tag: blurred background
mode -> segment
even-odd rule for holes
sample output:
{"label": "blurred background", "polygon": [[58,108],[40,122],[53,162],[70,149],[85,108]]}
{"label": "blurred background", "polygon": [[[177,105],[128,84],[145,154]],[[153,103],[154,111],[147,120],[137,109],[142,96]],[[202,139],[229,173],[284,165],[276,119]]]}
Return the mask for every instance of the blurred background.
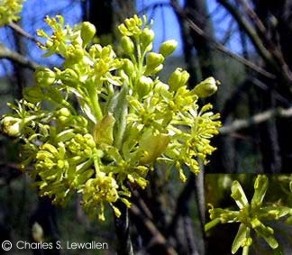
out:
{"label": "blurred background", "polygon": [[[9,111],[6,103],[22,97],[22,89],[34,83],[33,73],[37,65],[52,67],[60,65],[63,61],[57,55],[45,59],[36,45],[36,29],[47,29],[43,20],[46,15],[62,14],[70,25],[86,20],[96,25],[98,42],[102,44],[114,43],[117,35],[116,25],[136,13],[140,15],[145,14],[153,20],[156,37],[154,48],[158,49],[160,43],[168,39],[175,39],[180,43],[177,51],[167,61],[161,77],[167,79],[169,73],[179,66],[187,69],[191,75],[189,86],[192,87],[205,78],[213,76],[221,83],[218,93],[207,100],[214,105],[214,111],[221,113],[223,126],[220,134],[213,142],[217,148],[201,176],[191,176],[186,184],[181,184],[175,179],[170,181],[164,174],[164,169],[158,169],[151,177],[152,183],[148,189],[134,194],[134,206],[130,212],[135,250],[139,254],[213,254],[208,248],[208,241],[204,242],[205,235],[203,231],[205,216],[204,175],[219,173],[224,174],[291,173],[292,167],[292,89],[292,2],[288,0],[161,0],[136,1],[132,0],[61,0],[57,1],[43,0],[26,0],[20,21],[0,28],[0,115]],[[5,240],[11,238],[15,240],[31,238],[31,229],[35,222],[41,224],[47,236],[53,240],[94,240],[108,242],[110,249],[99,253],[88,250],[88,254],[114,254],[116,238],[114,234],[113,222],[97,223],[89,221],[83,213],[78,202],[78,197],[65,209],[52,206],[49,199],[38,198],[29,178],[21,173],[17,167],[18,155],[17,143],[0,134],[0,239]],[[50,254],[76,254],[76,251],[55,251]],[[22,251],[31,254],[49,254],[50,251]],[[13,255],[21,251],[13,251]]]}

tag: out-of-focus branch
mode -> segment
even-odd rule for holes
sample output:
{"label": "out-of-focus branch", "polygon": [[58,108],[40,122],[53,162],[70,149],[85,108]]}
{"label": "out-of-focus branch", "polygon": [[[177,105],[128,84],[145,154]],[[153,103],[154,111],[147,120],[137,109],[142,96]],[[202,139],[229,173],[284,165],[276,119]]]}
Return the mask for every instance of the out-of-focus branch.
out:
{"label": "out-of-focus branch", "polygon": [[231,124],[223,126],[220,130],[220,134],[222,135],[226,135],[232,133],[233,133],[242,129],[247,128],[253,125],[259,124],[266,121],[271,120],[269,119],[279,117],[283,118],[287,118],[292,117],[292,107],[285,109],[281,108],[273,109],[268,110],[255,115],[247,119],[239,119],[232,122]]}
{"label": "out-of-focus branch", "polygon": [[125,204],[121,202],[116,202],[115,205],[121,212],[121,216],[119,217],[114,217],[115,230],[117,239],[117,254],[120,255],[134,255],[133,247],[131,238],[130,233],[130,232],[129,211]]}
{"label": "out-of-focus branch", "polygon": [[179,196],[176,203],[176,207],[175,212],[173,216],[170,225],[169,223],[168,234],[169,236],[173,235],[174,237],[174,233],[177,227],[178,221],[180,217],[185,215],[187,213],[188,209],[187,207],[189,206],[188,204],[190,200],[191,196],[195,190],[195,178],[192,174],[188,180],[188,181],[183,190]]}
{"label": "out-of-focus branch", "polygon": [[41,42],[39,41],[33,36],[27,32],[21,27],[17,24],[12,22],[8,26],[20,35],[34,42],[38,45],[41,45]]}
{"label": "out-of-focus branch", "polygon": [[30,60],[24,56],[16,52],[11,50],[2,44],[0,42],[0,59],[7,59],[15,62],[21,65],[30,69],[35,70],[35,69],[40,66],[36,63]]}
{"label": "out-of-focus branch", "polygon": [[19,177],[22,173],[18,165],[17,164],[8,162],[9,163],[0,163],[0,188],[8,184],[15,179]]}
{"label": "out-of-focus branch", "polygon": [[267,34],[267,30],[266,28],[258,16],[252,8],[250,8],[249,4],[244,0],[236,0],[237,3],[242,5],[244,10],[245,11],[247,15],[251,20],[254,24],[256,28],[260,33],[260,35],[265,37],[266,39]]}
{"label": "out-of-focus branch", "polygon": [[[217,0],[233,17],[237,22],[240,27],[246,32],[259,54],[265,61],[266,63],[270,65],[280,78],[285,81],[286,85],[290,86],[292,82],[292,76],[291,72],[280,51],[274,47],[273,47],[271,43],[264,45],[264,42],[260,35],[256,30],[244,17],[237,7],[233,5],[227,0]],[[268,42],[267,37],[264,41]]]}
{"label": "out-of-focus branch", "polygon": [[139,14],[143,14],[149,11],[153,11],[157,9],[158,8],[162,8],[166,7],[167,8],[171,7],[169,3],[163,2],[157,2],[153,4],[149,4],[145,5],[145,6],[139,13]]}
{"label": "out-of-focus branch", "polygon": [[[248,2],[244,0],[236,0],[237,2],[243,6],[244,10],[249,18],[250,18],[254,25],[259,37],[260,37],[268,51],[272,54],[274,58],[282,68],[287,69],[289,69],[281,50],[281,49],[277,48],[277,47],[271,38],[269,38],[269,34],[265,26],[260,18],[254,10],[253,10]],[[291,73],[288,73],[289,77],[291,77]]]}
{"label": "out-of-focus branch", "polygon": [[166,239],[165,238],[152,221],[142,213],[138,206],[134,205],[133,203],[129,210],[130,213],[134,223],[138,229],[139,229],[142,236],[146,235],[151,238],[147,246],[147,250],[153,252],[150,254],[158,254],[156,249],[158,249],[161,254],[169,255],[173,255],[177,254],[175,250],[168,244]]}
{"label": "out-of-focus branch", "polygon": [[258,52],[264,60],[272,65],[274,65],[273,59],[271,53],[267,50],[263,44],[263,42],[259,37],[257,32],[244,17],[241,12],[238,11],[238,9],[234,8],[234,6],[226,0],[217,0],[233,17],[236,20],[240,27],[242,27],[246,32],[253,43]]}
{"label": "out-of-focus branch", "polygon": [[[198,212],[200,216],[200,222],[203,228],[204,222],[204,212],[205,214],[204,208],[201,208],[201,203],[199,202],[204,202],[204,198],[202,192],[204,192],[203,187],[200,187],[201,184],[197,176],[191,175],[189,178],[187,183],[177,199],[175,212],[169,225],[167,233],[168,237],[172,236],[176,238],[176,231],[178,227],[179,219],[183,219],[185,231],[186,231],[186,236],[188,239],[187,241],[188,245],[188,249],[192,251],[190,254],[198,254],[198,249],[197,244],[194,240],[195,240],[194,233],[193,229],[189,228],[191,224],[190,220],[189,211],[189,206],[192,195],[196,190],[196,198],[197,202]],[[200,178],[203,182],[203,171],[200,174]],[[204,211],[203,213],[199,210],[201,209]]]}
{"label": "out-of-focus branch", "polygon": [[236,60],[246,66],[250,69],[258,73],[267,78],[271,79],[275,79],[275,75],[267,71],[250,61],[230,51],[224,46],[208,36],[208,35],[192,21],[188,18],[184,12],[184,10],[179,6],[175,0],[171,0],[171,3],[174,9],[177,14],[178,15],[187,22],[191,29],[192,29],[201,36],[205,38],[210,41],[215,49]]}

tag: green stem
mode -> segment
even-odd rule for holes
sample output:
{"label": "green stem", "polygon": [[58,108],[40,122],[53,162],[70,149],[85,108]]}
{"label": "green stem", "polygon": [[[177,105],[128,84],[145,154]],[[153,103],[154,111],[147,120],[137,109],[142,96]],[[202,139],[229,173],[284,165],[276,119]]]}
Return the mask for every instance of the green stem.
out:
{"label": "green stem", "polygon": [[142,53],[141,48],[141,44],[139,38],[136,39],[137,43],[137,57],[138,69],[138,73],[137,77],[141,77],[144,73],[144,62],[145,56],[147,52],[144,50]]}
{"label": "green stem", "polygon": [[206,226],[204,228],[205,232],[206,232],[210,230],[210,229],[214,227],[221,222],[219,218],[217,218],[211,221],[204,225]]}
{"label": "green stem", "polygon": [[244,246],[246,247],[243,247],[242,255],[248,255],[249,253],[249,246]]}
{"label": "green stem", "polygon": [[88,92],[88,94],[91,106],[93,111],[94,111],[94,115],[98,121],[102,120],[103,116],[102,110],[101,110],[98,98],[98,96],[95,90],[89,89]]}
{"label": "green stem", "polygon": [[124,135],[126,129],[126,125],[128,112],[128,104],[127,99],[128,89],[127,85],[124,85],[121,90],[119,95],[118,102],[116,108],[118,118],[116,118],[118,122],[117,125],[117,132],[115,138],[115,147],[119,149],[121,148],[122,143]]}

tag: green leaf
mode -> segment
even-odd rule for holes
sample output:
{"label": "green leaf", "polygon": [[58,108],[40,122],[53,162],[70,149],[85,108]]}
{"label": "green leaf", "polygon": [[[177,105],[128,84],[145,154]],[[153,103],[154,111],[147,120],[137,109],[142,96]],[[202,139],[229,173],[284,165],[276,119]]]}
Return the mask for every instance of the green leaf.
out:
{"label": "green leaf", "polygon": [[165,134],[153,134],[153,131],[149,129],[143,134],[139,144],[140,145],[140,149],[145,152],[143,157],[139,160],[141,164],[146,164],[153,163],[157,157],[161,155],[165,150],[167,147],[170,140],[169,136]]}
{"label": "green leaf", "polygon": [[32,103],[36,103],[42,101],[44,98],[44,94],[40,87],[36,86],[32,86],[34,87],[28,87],[24,88],[23,94],[25,99],[30,102]]}
{"label": "green leaf", "polygon": [[101,121],[96,124],[94,128],[93,135],[94,139],[97,144],[106,143],[104,144],[112,145],[114,139],[113,136],[113,130],[115,122],[115,119],[111,113],[108,114],[108,115],[104,117]]}

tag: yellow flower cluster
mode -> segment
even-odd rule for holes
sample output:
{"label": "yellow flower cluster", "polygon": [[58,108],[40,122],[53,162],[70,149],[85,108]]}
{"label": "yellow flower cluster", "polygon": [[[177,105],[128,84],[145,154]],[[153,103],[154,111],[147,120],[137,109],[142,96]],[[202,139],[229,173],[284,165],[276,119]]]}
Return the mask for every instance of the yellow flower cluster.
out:
{"label": "yellow flower cluster", "polygon": [[0,26],[3,26],[15,21],[19,20],[19,15],[23,7],[23,4],[24,0],[1,0],[0,3]]}
{"label": "yellow flower cluster", "polygon": [[97,208],[97,213],[100,220],[104,220],[104,201],[108,202],[114,209],[118,217],[120,213],[117,208],[114,207],[112,203],[116,202],[119,199],[118,190],[119,187],[115,179],[111,176],[107,176],[103,174],[101,174],[96,177],[89,179],[85,184],[83,191],[83,195],[84,207],[87,212],[92,215],[92,207]]}
{"label": "yellow flower cluster", "polygon": [[63,203],[76,192],[81,194],[83,206],[89,214],[104,220],[104,205],[109,203],[118,217],[121,212],[114,206],[118,199],[130,207],[130,190],[127,185],[144,188],[149,184],[147,178],[149,171],[153,170],[155,164],[164,164],[170,169],[176,168],[181,179],[185,181],[187,168],[195,174],[199,172],[199,160],[206,165],[208,157],[215,149],[210,143],[210,139],[217,134],[220,126],[219,115],[212,112],[212,106],[208,104],[199,108],[199,98],[209,96],[217,90],[215,78],[208,78],[193,89],[188,88],[189,74],[180,68],[171,73],[168,81],[161,81],[159,75],[164,66],[165,58],[175,50],[177,43],[172,40],[162,43],[158,52],[152,51],[154,34],[146,19],[142,19],[135,15],[119,26],[121,36],[118,42],[118,48],[91,43],[95,33],[95,27],[87,22],[71,27],[66,25],[63,16],[44,19],[54,32],[49,35],[41,29],[37,34],[46,40],[41,46],[46,52],[45,56],[59,54],[65,59],[62,68],[39,68],[36,72],[36,85],[25,89],[24,99],[12,108],[15,113],[5,116],[1,123],[4,132],[21,140],[23,147],[21,154],[24,167],[32,164],[33,170],[29,172],[36,181],[42,195],[51,196],[55,202]]}

